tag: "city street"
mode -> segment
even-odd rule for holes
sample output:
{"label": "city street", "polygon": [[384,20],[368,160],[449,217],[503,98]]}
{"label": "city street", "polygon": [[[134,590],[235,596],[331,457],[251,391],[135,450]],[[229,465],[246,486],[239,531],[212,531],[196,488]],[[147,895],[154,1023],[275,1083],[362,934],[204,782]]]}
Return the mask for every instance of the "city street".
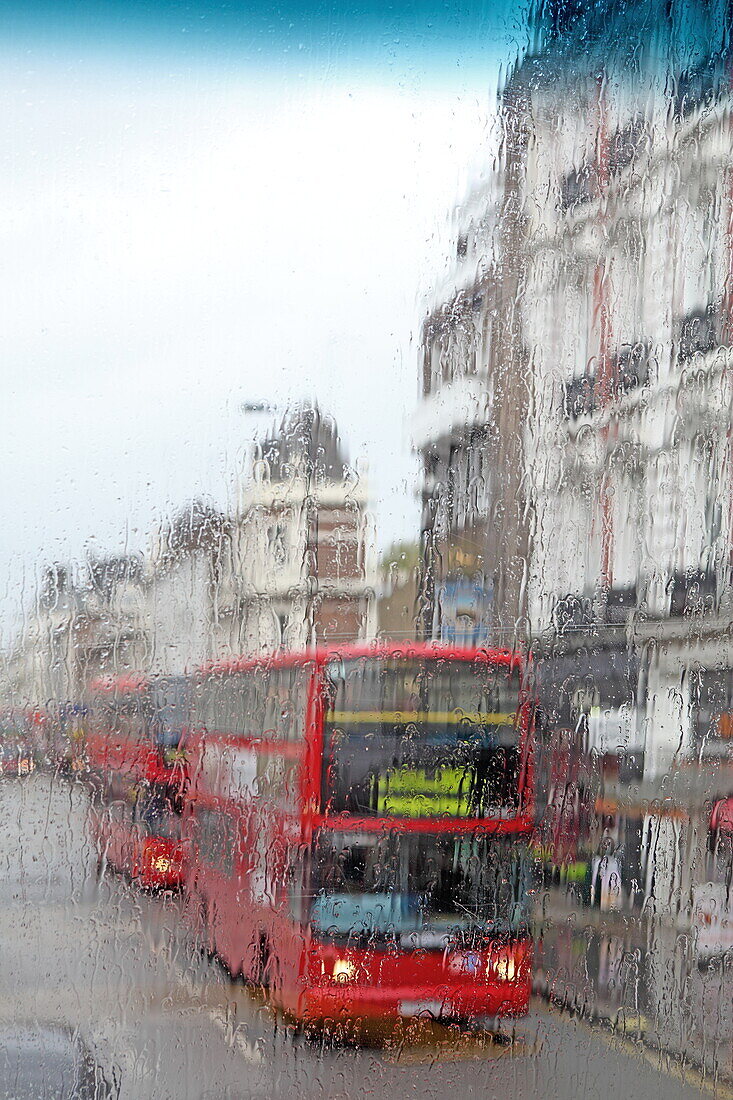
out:
{"label": "city street", "polygon": [[733,1093],[733,0],[505,0],[494,4],[98,3],[11,4],[3,5],[3,205],[6,242],[0,639],[0,1100],[404,1100],[671,1100]]}
{"label": "city street", "polygon": [[40,774],[0,783],[0,825],[4,842],[0,861],[1,935],[0,1020],[30,1020],[78,1027],[124,1100],[151,1098],[340,1097],[444,1097],[452,1092],[465,1097],[645,1097],[664,1096],[666,1100],[701,1095],[731,1096],[727,1086],[714,1087],[653,1053],[535,1002],[529,1017],[516,1025],[514,1042],[495,1043],[438,1029],[418,1045],[388,1045],[370,1051],[328,1047],[294,1037],[286,1025],[274,1021],[241,984],[231,982],[214,960],[202,959],[189,943],[181,917],[181,899],[142,894],[109,873],[97,880],[97,858],[88,841],[86,829],[87,797],[83,786]]}

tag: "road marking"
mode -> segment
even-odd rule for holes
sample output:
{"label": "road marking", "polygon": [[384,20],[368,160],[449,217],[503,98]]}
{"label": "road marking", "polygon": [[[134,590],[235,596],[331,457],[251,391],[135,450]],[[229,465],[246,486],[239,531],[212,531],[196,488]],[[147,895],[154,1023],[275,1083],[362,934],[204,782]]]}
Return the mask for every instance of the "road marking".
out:
{"label": "road marking", "polygon": [[173,969],[180,987],[188,996],[190,1000],[199,1002],[195,1007],[206,1016],[211,1022],[222,1034],[230,1047],[235,1047],[244,1059],[250,1064],[259,1065],[263,1062],[262,1052],[257,1044],[249,1041],[238,1026],[232,1026],[231,1015],[227,1008],[222,1006],[204,1006],[201,1002],[203,990],[194,980],[192,976],[175,963]]}
{"label": "road marking", "polygon": [[[671,1054],[651,1047],[641,1042],[641,1054],[645,1061],[656,1070],[676,1079],[682,1083],[713,1096],[718,1100],[733,1100],[733,1088],[722,1081],[711,1079],[711,1075],[688,1063],[680,1065]],[[618,1045],[628,1054],[639,1055],[639,1047],[624,1038]],[[603,1035],[604,1041],[611,1042],[612,1036]]]}
{"label": "road marking", "polygon": [[229,1014],[222,1008],[211,1008],[204,1010],[211,1021],[222,1033],[228,1045],[235,1046],[242,1057],[250,1064],[259,1065],[263,1062],[262,1052],[255,1044],[250,1042],[238,1027],[231,1028]]}

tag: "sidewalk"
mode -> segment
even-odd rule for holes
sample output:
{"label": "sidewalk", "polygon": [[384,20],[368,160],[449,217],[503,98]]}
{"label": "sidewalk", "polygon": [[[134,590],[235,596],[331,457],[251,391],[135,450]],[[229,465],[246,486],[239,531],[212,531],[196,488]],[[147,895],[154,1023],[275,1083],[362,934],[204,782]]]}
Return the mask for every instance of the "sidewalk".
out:
{"label": "sidewalk", "polygon": [[636,911],[605,910],[583,907],[561,887],[544,890],[535,920],[535,959],[533,985],[535,993],[588,1021],[611,1028],[627,1039],[634,1040],[695,1066],[706,1074],[733,1084],[733,970],[725,968],[699,970],[692,956],[690,936],[668,922],[656,921],[653,928],[649,920]]}

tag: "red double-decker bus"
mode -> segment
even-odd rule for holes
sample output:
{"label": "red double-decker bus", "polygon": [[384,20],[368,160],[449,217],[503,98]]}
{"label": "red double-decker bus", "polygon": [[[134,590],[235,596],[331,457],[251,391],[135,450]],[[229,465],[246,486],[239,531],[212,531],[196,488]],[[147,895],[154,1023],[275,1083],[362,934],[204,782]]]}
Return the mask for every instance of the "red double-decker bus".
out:
{"label": "red double-decker bus", "polygon": [[526,842],[533,826],[532,738],[533,709],[520,656],[506,651],[470,651],[416,644],[323,651],[214,665],[199,673],[193,690],[190,787],[186,813],[187,855],[186,886],[206,940],[232,972],[268,988],[273,1003],[301,1021],[383,1021],[420,1016],[494,1019],[526,1013],[530,994],[531,946],[528,921],[531,884]]}
{"label": "red double-decker bus", "polygon": [[187,776],[184,745],[188,724],[188,683],[183,677],[156,677],[128,676],[98,681],[91,686],[86,749],[89,772],[96,788],[91,821],[101,858],[115,869],[130,876],[139,885],[150,888],[175,888],[181,885],[183,870],[181,819]]}

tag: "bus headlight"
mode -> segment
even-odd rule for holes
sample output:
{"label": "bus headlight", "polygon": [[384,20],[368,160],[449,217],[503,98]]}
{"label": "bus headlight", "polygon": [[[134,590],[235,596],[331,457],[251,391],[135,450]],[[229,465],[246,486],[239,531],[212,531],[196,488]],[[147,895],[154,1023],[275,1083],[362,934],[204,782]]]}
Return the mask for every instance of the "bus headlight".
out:
{"label": "bus headlight", "polygon": [[493,956],[494,957],[490,958],[487,967],[487,977],[493,977],[500,981],[510,982],[515,979],[517,972],[517,963],[514,955],[510,953]]}
{"label": "bus headlight", "polygon": [[332,974],[333,979],[340,983],[347,983],[354,980],[356,976],[356,967],[351,961],[344,959],[337,959],[334,963]]}

